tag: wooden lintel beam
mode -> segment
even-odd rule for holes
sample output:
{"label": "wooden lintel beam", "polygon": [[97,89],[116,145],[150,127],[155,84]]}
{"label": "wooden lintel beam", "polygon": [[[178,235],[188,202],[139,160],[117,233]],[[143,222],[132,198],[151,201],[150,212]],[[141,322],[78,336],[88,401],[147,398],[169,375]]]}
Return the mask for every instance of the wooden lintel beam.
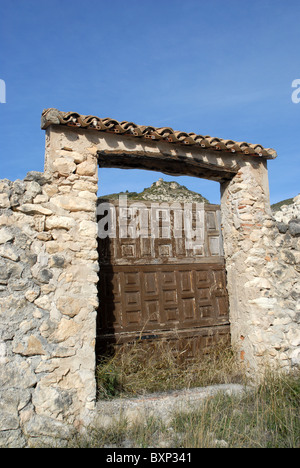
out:
{"label": "wooden lintel beam", "polygon": [[238,171],[240,167],[230,168],[208,163],[194,159],[182,156],[173,156],[161,154],[152,154],[135,152],[133,153],[110,151],[97,151],[99,167],[112,168],[135,169],[152,170],[157,171],[172,175],[187,175],[217,181],[221,183],[227,180],[231,180]]}

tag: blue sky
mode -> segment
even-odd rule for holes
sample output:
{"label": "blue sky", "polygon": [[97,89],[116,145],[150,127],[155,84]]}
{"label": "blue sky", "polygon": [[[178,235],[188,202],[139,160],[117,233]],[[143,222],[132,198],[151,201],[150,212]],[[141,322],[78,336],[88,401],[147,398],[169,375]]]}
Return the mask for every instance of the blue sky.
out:
{"label": "blue sky", "polygon": [[[6,104],[0,104],[0,178],[21,179],[31,170],[43,171],[44,157],[44,132],[40,130],[40,119],[43,108],[54,107],[62,110],[132,121],[141,124],[172,127],[176,130],[189,131],[222,138],[261,144],[276,149],[279,158],[268,163],[271,203],[295,196],[300,192],[299,148],[298,144],[300,105],[292,102],[292,82],[300,77],[300,0],[123,0],[90,0],[86,2],[75,0],[0,0],[0,78],[6,82]],[[105,194],[127,189],[139,191],[161,177],[156,172],[100,169],[99,193]],[[199,191],[212,202],[219,203],[219,184],[188,177],[176,179],[193,190]],[[166,181],[175,177],[163,176]]]}

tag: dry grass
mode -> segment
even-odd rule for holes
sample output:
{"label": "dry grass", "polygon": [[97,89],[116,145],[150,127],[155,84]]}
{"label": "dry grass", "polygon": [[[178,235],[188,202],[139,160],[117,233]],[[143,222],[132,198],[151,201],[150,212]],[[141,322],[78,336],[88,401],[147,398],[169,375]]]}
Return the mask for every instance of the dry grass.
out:
{"label": "dry grass", "polygon": [[[69,448],[141,448],[145,447],[158,448],[300,448],[300,375],[299,371],[292,375],[286,375],[279,372],[267,372],[261,384],[239,395],[231,395],[220,393],[202,402],[199,407],[175,413],[172,419],[166,422],[158,417],[152,417],[133,425],[120,414],[109,427],[94,427],[89,430],[85,437],[79,436],[68,442]],[[241,379],[232,351],[228,348],[220,347],[211,353],[185,363],[172,349],[161,344],[148,348],[138,343],[119,350],[114,357],[104,359],[98,367],[98,375],[99,395],[103,398],[112,398],[116,396],[130,396],[152,391],[163,391],[178,388],[209,385],[217,383],[229,383]]]}
{"label": "dry grass", "polygon": [[[172,422],[167,426],[159,419],[152,418],[143,423],[131,426],[121,419],[113,428],[94,430],[88,441],[89,446],[104,447],[120,447],[207,448],[211,447],[230,448],[300,448],[300,374],[286,375],[279,372],[266,372],[265,377],[260,385],[238,397],[221,394],[209,399],[195,410],[174,414]],[[180,353],[174,353],[171,347],[161,342],[152,347],[146,347],[139,342],[133,346],[126,346],[119,350],[114,357],[104,359],[98,367],[98,379],[99,397],[106,398],[137,395],[145,393],[226,383],[247,383],[245,376],[241,375],[232,350],[225,346],[219,346],[210,353],[188,361],[182,360]]]}
{"label": "dry grass", "polygon": [[200,355],[195,358],[187,360],[183,359],[183,352],[175,352],[170,343],[166,342],[159,342],[146,346],[140,342],[130,345],[125,345],[118,349],[114,357],[103,357],[97,368],[97,377],[99,398],[109,398],[155,392],[159,392],[177,389],[198,387],[216,384],[239,382],[242,378],[234,354],[230,347],[222,345],[217,346],[210,353]]}
{"label": "dry grass", "polygon": [[174,414],[172,420],[166,424],[161,419],[151,417],[143,422],[132,425],[121,417],[112,426],[105,428],[93,428],[85,438],[79,438],[70,442],[69,447],[88,448],[141,448],[145,447],[158,448],[253,448],[300,448],[300,420],[299,416],[300,390],[300,375],[282,375],[269,373],[261,385],[239,396],[220,394],[208,399],[196,409]]}
{"label": "dry grass", "polygon": [[174,444],[178,447],[190,447],[204,448],[216,446],[234,448],[300,448],[300,416],[299,412],[300,392],[300,378],[299,373],[291,376],[269,373],[261,385],[251,392],[246,393],[241,397],[233,397],[221,395],[206,402],[205,407],[193,412],[179,413],[174,416],[173,425],[176,434],[181,434]]}

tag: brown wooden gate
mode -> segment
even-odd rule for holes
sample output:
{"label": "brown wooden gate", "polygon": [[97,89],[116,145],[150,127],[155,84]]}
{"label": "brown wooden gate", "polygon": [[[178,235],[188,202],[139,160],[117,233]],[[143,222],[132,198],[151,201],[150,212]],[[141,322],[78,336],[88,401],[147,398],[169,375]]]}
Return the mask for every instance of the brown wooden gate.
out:
{"label": "brown wooden gate", "polygon": [[[165,339],[172,340],[177,347],[187,348],[187,356],[194,356],[199,350],[205,351],[222,339],[229,342],[230,336],[228,301],[220,222],[220,211],[217,205],[194,204],[190,205],[178,204],[172,206],[144,203],[140,207],[131,201],[126,208],[120,209],[117,203],[110,204],[111,216],[109,221],[115,223],[110,236],[99,240],[100,275],[99,288],[100,309],[98,314],[97,341],[98,353],[102,353],[110,344],[121,344],[138,340],[150,340]],[[201,235],[195,240],[187,238],[187,225]],[[107,210],[103,209],[99,219],[106,220]],[[148,222],[141,229],[142,219]]]}

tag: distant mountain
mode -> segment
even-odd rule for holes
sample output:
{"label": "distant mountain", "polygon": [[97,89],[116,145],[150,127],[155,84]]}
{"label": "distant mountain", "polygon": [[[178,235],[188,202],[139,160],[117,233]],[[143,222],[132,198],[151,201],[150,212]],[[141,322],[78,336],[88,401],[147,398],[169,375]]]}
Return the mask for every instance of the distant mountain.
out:
{"label": "distant mountain", "polygon": [[101,196],[101,199],[111,199],[109,200],[117,199],[121,195],[126,195],[128,198],[128,200],[148,201],[159,202],[171,202],[175,201],[182,202],[200,202],[209,203],[209,201],[204,197],[201,194],[191,191],[184,186],[174,181],[170,182],[165,182],[162,178],[155,182],[149,188],[145,188],[141,193],[133,192],[123,192]]}
{"label": "distant mountain", "polygon": [[[168,182],[160,178],[158,181],[153,183],[151,187],[145,188],[141,193],[128,191],[101,196],[100,199],[111,200],[115,200],[121,195],[126,195],[128,200],[162,202],[171,202],[175,201],[186,202],[199,202],[210,203],[207,199],[197,192],[191,191],[184,186],[174,181]],[[290,198],[271,205],[272,211],[275,212],[280,210],[281,206],[293,204],[293,198]]]}
{"label": "distant mountain", "polygon": [[293,198],[290,198],[274,204],[272,205],[271,206],[273,212],[279,211],[281,207],[281,206],[285,205],[289,205],[293,204]]}

